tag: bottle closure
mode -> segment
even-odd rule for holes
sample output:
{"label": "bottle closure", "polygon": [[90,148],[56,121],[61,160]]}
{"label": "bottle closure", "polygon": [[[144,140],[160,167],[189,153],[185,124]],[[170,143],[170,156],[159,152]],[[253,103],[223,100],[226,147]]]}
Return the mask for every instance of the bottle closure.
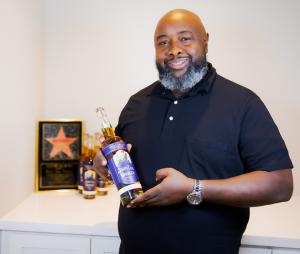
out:
{"label": "bottle closure", "polygon": [[103,107],[100,107],[96,108],[96,113],[100,121],[101,126],[101,130],[103,135],[105,138],[114,137],[115,135],[114,129],[113,128],[109,120],[108,119],[107,115]]}

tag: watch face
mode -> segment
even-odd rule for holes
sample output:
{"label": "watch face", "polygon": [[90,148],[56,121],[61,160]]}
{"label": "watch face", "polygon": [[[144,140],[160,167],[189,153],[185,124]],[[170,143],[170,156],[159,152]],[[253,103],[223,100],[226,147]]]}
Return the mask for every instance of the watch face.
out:
{"label": "watch face", "polygon": [[191,193],[187,196],[187,200],[189,204],[193,205],[197,205],[201,203],[202,199],[201,194],[199,193]]}

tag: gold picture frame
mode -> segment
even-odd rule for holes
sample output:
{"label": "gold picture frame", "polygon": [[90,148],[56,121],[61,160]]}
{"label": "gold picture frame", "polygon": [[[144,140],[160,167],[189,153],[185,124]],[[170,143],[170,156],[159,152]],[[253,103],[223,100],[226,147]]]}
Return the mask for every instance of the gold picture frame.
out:
{"label": "gold picture frame", "polygon": [[78,183],[78,176],[79,158],[81,153],[81,149],[83,128],[83,124],[81,120],[56,119],[54,120],[41,120],[37,122],[37,147],[36,162],[37,160],[35,181],[36,187],[36,191],[71,189],[77,189]]}

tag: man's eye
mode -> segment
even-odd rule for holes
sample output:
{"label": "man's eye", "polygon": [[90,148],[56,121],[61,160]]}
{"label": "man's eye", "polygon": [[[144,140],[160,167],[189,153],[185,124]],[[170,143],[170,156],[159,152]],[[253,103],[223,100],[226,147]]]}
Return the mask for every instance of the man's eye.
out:
{"label": "man's eye", "polygon": [[157,45],[163,45],[161,46],[167,45],[167,41],[161,41],[157,43],[159,44]]}
{"label": "man's eye", "polygon": [[187,41],[192,39],[189,37],[183,37],[179,40],[183,41]]}

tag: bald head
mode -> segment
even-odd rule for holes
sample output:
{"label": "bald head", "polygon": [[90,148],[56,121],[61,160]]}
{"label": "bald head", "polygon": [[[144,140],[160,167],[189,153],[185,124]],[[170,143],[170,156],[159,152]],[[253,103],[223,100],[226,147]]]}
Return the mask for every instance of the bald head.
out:
{"label": "bald head", "polygon": [[185,24],[185,25],[190,27],[196,32],[204,39],[208,40],[208,34],[207,34],[203,24],[199,16],[192,12],[184,9],[175,9],[166,13],[159,21],[156,28],[155,33],[155,37],[158,36],[162,28],[176,24],[180,25],[181,24]]}
{"label": "bald head", "polygon": [[159,21],[156,28],[154,37],[156,53],[156,65],[159,72],[160,80],[163,86],[173,91],[177,91],[184,92],[191,88],[201,80],[207,71],[207,64],[206,57],[208,41],[208,35],[199,17],[195,14],[189,11],[181,9],[176,9],[165,14]]}

